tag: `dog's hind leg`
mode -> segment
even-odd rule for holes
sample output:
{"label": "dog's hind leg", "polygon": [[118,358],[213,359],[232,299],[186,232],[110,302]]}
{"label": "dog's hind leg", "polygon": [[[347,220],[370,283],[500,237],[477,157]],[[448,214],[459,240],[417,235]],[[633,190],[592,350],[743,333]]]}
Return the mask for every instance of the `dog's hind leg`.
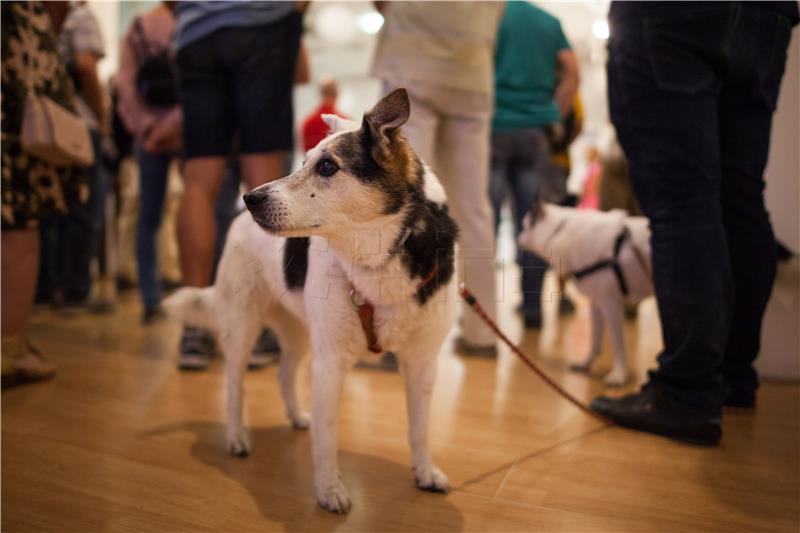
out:
{"label": "dog's hind leg", "polygon": [[570,369],[579,372],[588,372],[592,364],[601,352],[602,348],[604,321],[604,315],[602,310],[597,304],[591,303],[591,344],[589,353],[586,357],[583,362],[570,365]]}
{"label": "dog's hind leg", "polygon": [[243,319],[240,315],[233,312],[225,322],[219,333],[219,341],[224,352],[227,387],[227,414],[226,445],[229,452],[233,455],[242,457],[249,455],[249,446],[244,436],[243,423],[244,377],[249,356],[260,330],[260,323],[252,317]]}
{"label": "dog's hind leg", "polygon": [[604,303],[602,308],[604,317],[609,330],[613,352],[613,362],[612,369],[604,379],[606,385],[612,387],[617,387],[622,385],[628,380],[626,351],[624,339],[622,309],[622,302],[619,300],[609,300]]}
{"label": "dog's hind leg", "polygon": [[433,463],[428,446],[428,430],[430,405],[437,369],[436,349],[434,347],[432,355],[415,355],[404,362],[406,401],[407,405],[412,469],[415,475],[417,487],[423,490],[435,492],[448,492],[450,488],[447,476]]}
{"label": "dog's hind leg", "polygon": [[295,318],[284,311],[280,311],[270,323],[278,339],[281,350],[280,360],[278,373],[280,388],[287,416],[295,429],[307,429],[310,424],[310,415],[301,409],[297,399],[296,390],[296,380],[297,370],[309,351],[310,345],[307,329]]}

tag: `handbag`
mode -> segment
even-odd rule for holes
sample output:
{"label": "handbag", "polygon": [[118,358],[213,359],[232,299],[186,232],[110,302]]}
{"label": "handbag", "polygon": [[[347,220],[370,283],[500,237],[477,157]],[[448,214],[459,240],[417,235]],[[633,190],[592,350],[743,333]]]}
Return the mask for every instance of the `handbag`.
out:
{"label": "handbag", "polygon": [[140,16],[134,20],[133,27],[139,41],[138,60],[139,66],[137,70],[135,81],[137,90],[142,100],[150,106],[163,108],[175,105],[178,101],[176,75],[173,61],[168,49],[160,48],[151,46],[144,32]]}
{"label": "handbag", "polygon": [[25,151],[56,166],[76,165],[81,166],[89,166],[93,164],[95,155],[88,127],[84,120],[45,95],[36,95],[30,67],[31,54],[29,50],[25,64],[27,68],[26,85],[27,89],[21,127],[20,142]]}

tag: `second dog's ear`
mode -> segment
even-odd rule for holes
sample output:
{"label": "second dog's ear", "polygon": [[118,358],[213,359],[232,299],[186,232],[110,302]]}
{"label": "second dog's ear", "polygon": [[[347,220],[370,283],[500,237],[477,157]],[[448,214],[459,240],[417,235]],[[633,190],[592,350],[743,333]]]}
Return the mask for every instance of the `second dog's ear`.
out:
{"label": "second dog's ear", "polygon": [[408,120],[410,113],[410,104],[407,92],[404,88],[399,88],[381,99],[369,112],[365,113],[362,127],[368,129],[372,142],[374,155],[381,156],[385,155],[396,131]]}

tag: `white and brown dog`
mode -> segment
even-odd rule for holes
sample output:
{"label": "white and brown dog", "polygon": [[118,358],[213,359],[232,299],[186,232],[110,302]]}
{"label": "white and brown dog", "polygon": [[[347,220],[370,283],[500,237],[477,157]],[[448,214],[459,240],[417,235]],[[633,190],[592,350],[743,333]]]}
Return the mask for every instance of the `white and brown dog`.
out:
{"label": "white and brown dog", "polygon": [[[427,446],[429,407],[437,368],[436,357],[454,320],[456,302],[454,260],[457,227],[448,213],[444,191],[435,175],[419,160],[399,130],[411,113],[405,89],[398,89],[378,102],[359,125],[331,115],[324,116],[333,133],[309,152],[303,166],[293,174],[250,191],[244,198],[249,211],[237,217],[231,228],[214,286],[201,289],[183,288],[165,302],[168,311],[185,323],[213,328],[224,352],[228,389],[226,442],[230,454],[245,456],[250,450],[243,431],[243,378],[250,349],[264,324],[274,330],[282,348],[278,375],[287,415],[295,429],[311,428],[317,500],[326,510],[346,513],[352,504],[340,477],[337,460],[337,418],[343,377],[357,359],[387,351],[396,353],[405,376],[412,466],[418,488],[440,492],[449,491],[448,478],[434,465]],[[310,347],[313,353],[311,418],[298,404],[295,392],[295,371]]]}
{"label": "white and brown dog", "polygon": [[582,210],[537,202],[526,216],[518,240],[519,245],[538,254],[551,265],[561,279],[573,278],[577,289],[590,299],[591,306],[591,349],[583,362],[571,366],[575,370],[586,372],[602,350],[603,324],[608,326],[612,343],[614,357],[612,369],[605,379],[607,386],[620,386],[628,380],[627,360],[623,332],[623,303],[636,303],[653,294],[650,253],[650,231],[645,217],[628,217],[624,211],[616,210],[609,212]]}

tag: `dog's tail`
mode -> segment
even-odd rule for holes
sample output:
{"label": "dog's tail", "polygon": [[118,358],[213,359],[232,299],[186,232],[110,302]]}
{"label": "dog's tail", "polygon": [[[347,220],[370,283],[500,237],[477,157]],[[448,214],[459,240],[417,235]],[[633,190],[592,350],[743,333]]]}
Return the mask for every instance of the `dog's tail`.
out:
{"label": "dog's tail", "polygon": [[217,325],[213,311],[214,286],[202,288],[188,287],[181,288],[164,300],[163,305],[168,315],[180,321],[185,325],[205,328],[215,330]]}

